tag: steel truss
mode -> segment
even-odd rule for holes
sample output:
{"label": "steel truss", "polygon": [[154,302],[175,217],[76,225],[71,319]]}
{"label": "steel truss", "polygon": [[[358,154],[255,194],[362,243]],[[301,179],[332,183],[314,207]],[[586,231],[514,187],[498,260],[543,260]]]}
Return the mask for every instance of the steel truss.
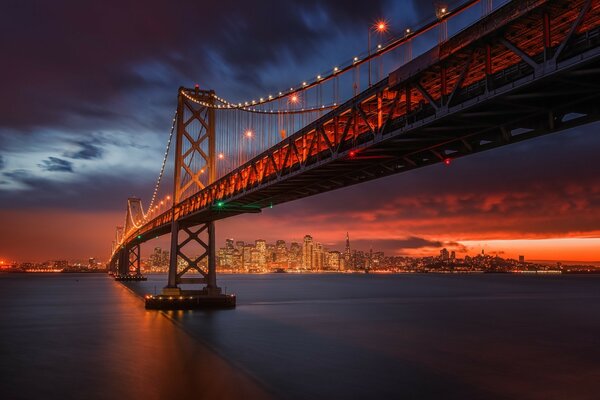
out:
{"label": "steel truss", "polygon": [[[210,107],[201,105],[184,96],[180,88],[178,96],[177,125],[175,167],[174,204],[178,204],[191,193],[195,193],[202,190],[209,184],[213,183],[216,177],[215,146],[215,110]],[[216,285],[215,226],[213,221],[190,224],[181,224],[176,213],[172,213],[171,230],[171,247],[168,283],[166,289],[177,289],[179,284],[206,284],[204,292],[211,295],[220,294],[220,290]],[[214,91],[200,91],[197,86],[194,91],[194,96],[207,104],[214,104]],[[194,258],[185,248],[192,243],[199,245],[203,250],[202,254]],[[196,272],[200,274],[201,278],[184,277],[187,272]],[[178,269],[179,259],[184,260],[184,268]],[[206,261],[206,269],[202,268],[202,261]],[[179,240],[183,234],[183,240]]]}

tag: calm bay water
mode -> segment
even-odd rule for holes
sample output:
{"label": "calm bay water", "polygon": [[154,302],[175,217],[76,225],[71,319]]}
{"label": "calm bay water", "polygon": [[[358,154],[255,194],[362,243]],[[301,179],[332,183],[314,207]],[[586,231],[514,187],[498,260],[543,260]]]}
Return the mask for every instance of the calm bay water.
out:
{"label": "calm bay water", "polygon": [[[0,301],[4,305],[0,320],[0,389],[11,398],[25,390],[23,398],[78,398],[73,393],[92,393],[86,398],[219,398],[250,398],[269,397],[295,399],[397,398],[416,399],[598,399],[600,391],[600,276],[426,275],[220,275],[219,284],[238,295],[238,306],[235,310],[173,312],[165,314],[144,310],[142,302],[130,291],[104,276],[60,275],[50,276],[0,275]],[[139,295],[161,290],[167,277],[151,274],[149,281],[126,284]]]}

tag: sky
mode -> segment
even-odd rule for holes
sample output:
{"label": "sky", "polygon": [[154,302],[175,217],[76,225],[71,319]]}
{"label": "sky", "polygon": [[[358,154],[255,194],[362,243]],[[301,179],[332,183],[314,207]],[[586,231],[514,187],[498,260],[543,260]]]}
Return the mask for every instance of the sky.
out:
{"label": "sky", "polygon": [[[365,2],[303,0],[244,2],[222,0],[217,2],[147,0],[142,4],[129,0],[95,2],[7,0],[0,15],[0,165],[0,260],[33,261],[60,259],[108,258],[115,227],[123,223],[127,196],[139,196],[147,205],[158,173],[176,104],[177,88],[198,83],[229,99],[240,100],[300,81],[364,50],[368,28],[381,17],[388,20],[393,30],[401,31],[433,16],[433,2],[380,0]],[[256,239],[298,241],[307,233],[333,250],[341,247],[348,231],[354,248],[382,250],[390,255],[436,255],[443,246],[456,251],[459,256],[484,251],[514,258],[523,253],[528,259],[600,261],[600,164],[595,162],[600,144],[597,123],[459,159],[450,166],[436,165],[278,206],[259,215],[240,216],[216,223],[220,245],[226,237],[249,241]]]}

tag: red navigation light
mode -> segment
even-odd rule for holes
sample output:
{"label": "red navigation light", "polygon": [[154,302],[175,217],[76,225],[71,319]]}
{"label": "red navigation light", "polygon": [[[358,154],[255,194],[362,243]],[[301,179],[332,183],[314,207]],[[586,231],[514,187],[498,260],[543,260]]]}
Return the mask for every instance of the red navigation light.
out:
{"label": "red navigation light", "polygon": [[351,158],[355,157],[356,153],[353,149],[352,151],[349,152],[349,155]]}
{"label": "red navigation light", "polygon": [[195,84],[195,88],[198,89],[199,88],[199,84]]}
{"label": "red navigation light", "polygon": [[378,20],[374,25],[375,30],[381,33],[383,33],[387,31],[388,30],[388,26],[387,21],[383,20]]}
{"label": "red navigation light", "polygon": [[446,158],[445,157],[444,162],[446,165],[450,165],[451,164],[451,160],[450,158]]}

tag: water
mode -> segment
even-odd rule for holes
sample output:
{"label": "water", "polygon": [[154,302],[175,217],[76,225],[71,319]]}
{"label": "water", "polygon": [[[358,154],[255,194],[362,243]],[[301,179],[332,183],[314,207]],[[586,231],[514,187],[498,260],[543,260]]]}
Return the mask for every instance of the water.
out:
{"label": "water", "polygon": [[[34,375],[57,368],[63,371],[53,376],[54,393],[75,388],[99,392],[98,399],[114,388],[98,388],[98,379],[90,381],[82,371],[93,371],[105,380],[120,379],[125,387],[129,381],[116,371],[140,371],[140,387],[130,398],[168,398],[153,395],[155,385],[165,394],[179,383],[164,365],[179,365],[183,380],[196,388],[210,382],[215,393],[223,393],[223,398],[273,397],[291,399],[407,398],[414,399],[597,399],[600,388],[600,276],[428,275],[221,275],[219,284],[239,296],[236,310],[170,312],[167,319],[162,313],[143,310],[142,303],[123,287],[105,277],[79,277],[79,282],[66,275],[37,278],[0,276],[0,301],[5,305],[0,327],[1,358],[0,371],[3,380],[22,382]],[[201,384],[195,379],[185,379],[187,367],[205,365],[196,375],[205,374],[217,366],[219,380],[232,383],[221,388],[212,378]],[[133,282],[126,285],[141,295],[161,289],[167,278],[155,274],[146,282]],[[69,302],[79,297],[86,306],[82,324],[67,324],[77,307]],[[196,390],[179,390],[179,398],[214,398]],[[141,336],[150,343],[115,361],[126,345],[138,349]],[[33,300],[18,303],[6,294],[24,293]],[[71,339],[51,342],[46,339],[66,330]],[[48,362],[30,366],[23,353]],[[233,393],[231,388],[240,388],[244,393]],[[202,353],[191,359],[189,353]],[[62,353],[63,361],[53,359]],[[153,368],[146,367],[150,358]],[[172,346],[174,336],[178,345]]]}

